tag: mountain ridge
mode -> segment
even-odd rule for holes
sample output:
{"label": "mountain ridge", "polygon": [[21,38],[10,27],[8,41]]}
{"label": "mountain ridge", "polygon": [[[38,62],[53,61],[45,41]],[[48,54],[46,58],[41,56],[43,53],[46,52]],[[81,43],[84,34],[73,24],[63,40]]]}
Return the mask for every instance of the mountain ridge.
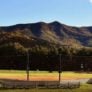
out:
{"label": "mountain ridge", "polygon": [[[41,41],[44,42],[53,44],[64,45],[62,44],[66,45],[70,45],[74,47],[80,47],[82,46],[87,47],[91,47],[92,45],[92,28],[91,26],[85,27],[77,27],[71,26],[64,24],[61,23],[57,21],[55,21],[53,22],[48,23],[42,22],[32,23],[22,24],[18,24],[10,26],[6,26],[0,27],[0,38],[3,40],[0,40],[0,44],[2,44],[4,42],[8,42],[12,40],[15,42],[18,42],[23,45],[24,42],[25,45],[28,40],[29,46],[28,46],[29,48],[31,43],[31,46],[34,42],[36,46],[36,43],[41,43]],[[24,38],[26,40],[23,42]],[[18,40],[19,38],[20,40],[20,41]]]}

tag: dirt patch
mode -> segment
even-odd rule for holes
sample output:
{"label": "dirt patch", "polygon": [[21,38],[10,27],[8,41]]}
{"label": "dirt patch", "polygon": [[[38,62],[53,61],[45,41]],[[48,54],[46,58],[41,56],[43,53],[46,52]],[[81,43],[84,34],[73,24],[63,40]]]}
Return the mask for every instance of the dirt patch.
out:
{"label": "dirt patch", "polygon": [[[30,78],[30,81],[57,81],[59,78],[55,76],[56,77],[50,76],[30,76],[29,80]],[[0,79],[7,79],[20,80],[26,80],[26,76],[1,76]],[[76,80],[85,79],[87,78],[83,78],[71,77],[61,77],[61,80]]]}

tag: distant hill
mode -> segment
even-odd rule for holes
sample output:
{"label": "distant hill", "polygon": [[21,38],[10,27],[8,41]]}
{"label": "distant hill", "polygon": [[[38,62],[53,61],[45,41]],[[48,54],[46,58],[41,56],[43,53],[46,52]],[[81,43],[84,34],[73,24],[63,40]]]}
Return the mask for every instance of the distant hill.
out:
{"label": "distant hill", "polygon": [[[55,21],[51,23],[46,23],[42,22],[25,24],[19,24],[10,26],[0,27],[0,69],[26,69],[27,59],[28,61],[28,56],[29,54],[29,59],[30,69],[37,70],[50,70],[48,71],[58,70],[59,68],[59,59],[60,59],[59,55],[61,52],[62,58],[62,65],[63,70],[70,71],[72,70],[77,71],[81,70],[81,65],[82,63],[84,67],[83,69],[84,71],[88,70],[92,71],[92,47],[92,27],[74,27],[59,23],[60,22]],[[72,47],[66,48],[61,46],[64,45],[69,45]]]}
{"label": "distant hill", "polygon": [[9,26],[0,27],[0,45],[8,43],[17,43],[26,48],[29,48],[33,46],[38,44],[47,46],[54,45],[60,46],[61,45],[70,45],[74,47],[78,48],[82,46],[87,47],[91,47],[92,45],[92,27],[76,27],[70,26],[60,23],[56,21],[55,21],[51,23],[40,22],[36,23],[20,24]]}

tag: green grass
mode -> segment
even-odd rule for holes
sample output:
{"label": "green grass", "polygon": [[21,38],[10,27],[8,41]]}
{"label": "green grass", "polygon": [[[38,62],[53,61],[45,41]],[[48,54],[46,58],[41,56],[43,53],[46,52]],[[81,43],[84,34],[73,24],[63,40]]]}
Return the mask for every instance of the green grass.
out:
{"label": "green grass", "polygon": [[86,84],[83,85],[82,84],[80,88],[72,89],[12,89],[4,90],[0,90],[0,92],[92,92],[92,85]]}
{"label": "green grass", "polygon": [[[92,85],[88,84],[84,84],[82,85],[80,86],[82,87],[75,89],[10,89],[4,90],[0,89],[0,92],[92,92]],[[2,77],[7,78],[13,78],[14,76],[14,79],[17,75],[18,78],[24,77],[26,80],[26,71],[12,70],[0,70],[0,78],[4,78]],[[83,73],[69,72],[63,72],[62,74],[62,78],[72,78],[70,79],[75,78],[92,78],[92,73]],[[37,77],[39,76],[40,77],[44,76],[43,77],[49,76],[47,77],[53,76],[51,77],[57,76],[58,78],[58,72],[49,73],[48,71],[41,71],[43,72],[39,71],[30,71],[30,78],[34,76]]]}
{"label": "green grass", "polygon": [[[16,79],[21,78],[26,79],[26,71],[12,70],[0,70],[0,78],[9,78],[10,79],[11,78],[13,79],[16,78],[14,79],[18,78]],[[30,71],[30,79],[34,78],[32,77],[39,78],[51,78],[49,77],[54,78],[57,80],[58,78],[58,72],[54,72],[50,73],[47,71]],[[63,72],[62,75],[62,79],[75,79],[88,78],[92,78],[92,73],[85,73],[71,72]]]}
{"label": "green grass", "polygon": [[[50,73],[47,71],[30,71],[30,79],[33,80],[52,80],[50,79],[54,80],[58,80],[58,72],[54,72]],[[3,78],[8,79],[13,79],[26,80],[26,71],[22,70],[24,71],[14,70],[0,70],[0,78],[3,79]],[[92,78],[92,73],[85,73],[71,72],[63,72],[61,78],[62,76],[63,81],[65,79],[77,79],[86,78],[90,78],[88,79]]]}

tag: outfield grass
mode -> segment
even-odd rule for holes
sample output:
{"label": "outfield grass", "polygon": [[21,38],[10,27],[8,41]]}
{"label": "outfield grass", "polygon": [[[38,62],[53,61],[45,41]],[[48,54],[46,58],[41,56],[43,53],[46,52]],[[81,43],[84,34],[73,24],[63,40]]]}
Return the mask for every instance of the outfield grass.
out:
{"label": "outfield grass", "polygon": [[[80,86],[82,87],[75,89],[13,89],[9,90],[8,88],[8,90],[4,90],[0,89],[0,92],[92,92],[92,85],[87,84],[83,84],[83,85]],[[58,72],[56,72],[50,73],[46,71],[41,71],[43,72],[39,71],[30,71],[30,79],[33,80],[58,80]],[[12,70],[0,70],[0,78],[7,79],[15,79],[22,80],[26,80],[26,71],[22,71]],[[85,73],[81,72],[83,73],[73,72],[63,72],[62,75],[62,79],[79,79],[88,78],[92,78],[92,73]]]}
{"label": "outfield grass", "polygon": [[[30,71],[30,80],[58,80],[58,72],[49,73],[48,71]],[[0,78],[11,79],[26,80],[26,71],[22,71],[12,70],[0,70]],[[62,80],[73,79],[83,79],[90,78],[88,79],[92,78],[92,73],[88,73],[82,72],[83,73],[73,72],[64,72],[61,74]]]}
{"label": "outfield grass", "polygon": [[80,88],[74,89],[14,89],[8,90],[10,89],[6,90],[0,90],[0,92],[92,92],[92,85],[86,84],[82,85]]}

